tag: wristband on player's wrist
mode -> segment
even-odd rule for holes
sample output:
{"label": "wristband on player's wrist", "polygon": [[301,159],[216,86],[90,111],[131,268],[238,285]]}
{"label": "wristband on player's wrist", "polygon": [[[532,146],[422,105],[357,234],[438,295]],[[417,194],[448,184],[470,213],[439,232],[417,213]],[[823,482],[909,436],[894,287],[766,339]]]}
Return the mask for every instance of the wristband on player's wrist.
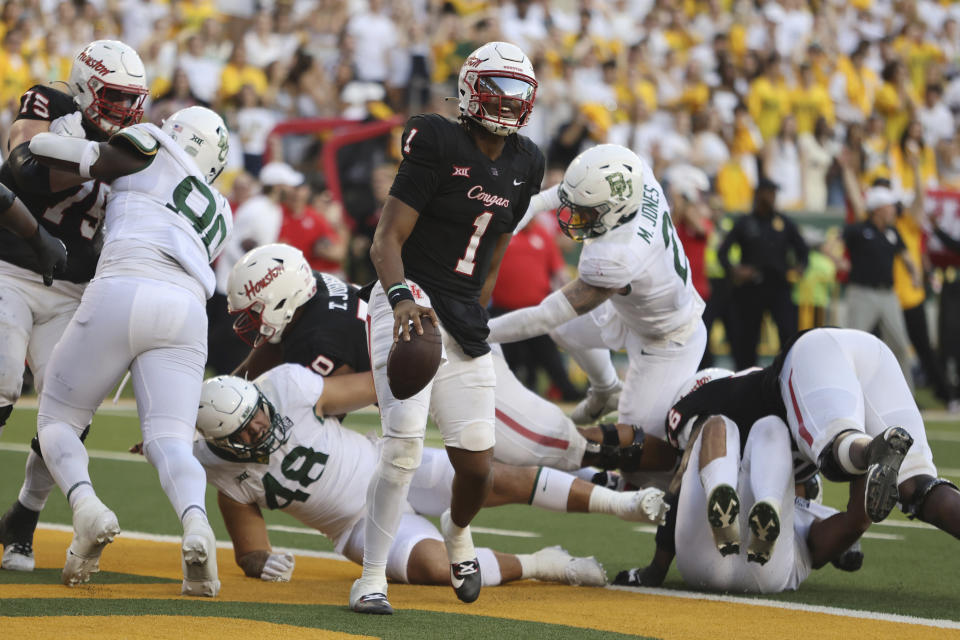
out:
{"label": "wristband on player's wrist", "polygon": [[387,288],[387,296],[391,308],[395,308],[398,303],[404,300],[409,300],[413,301],[414,297],[408,285],[403,282],[399,282]]}

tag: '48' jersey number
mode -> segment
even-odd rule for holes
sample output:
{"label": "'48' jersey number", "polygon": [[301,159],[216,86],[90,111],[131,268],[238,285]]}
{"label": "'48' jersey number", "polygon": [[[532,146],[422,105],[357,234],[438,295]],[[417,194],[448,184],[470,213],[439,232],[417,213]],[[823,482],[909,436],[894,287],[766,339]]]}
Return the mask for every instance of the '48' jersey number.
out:
{"label": "'48' jersey number", "polygon": [[[325,469],[325,465],[328,459],[328,455],[302,446],[298,446],[291,450],[281,461],[280,470],[284,478],[297,483],[301,487],[305,488],[320,479]],[[294,501],[305,502],[310,496],[295,485],[291,488],[285,486],[278,481],[271,472],[263,476],[263,484],[267,507],[271,509],[284,509]]]}

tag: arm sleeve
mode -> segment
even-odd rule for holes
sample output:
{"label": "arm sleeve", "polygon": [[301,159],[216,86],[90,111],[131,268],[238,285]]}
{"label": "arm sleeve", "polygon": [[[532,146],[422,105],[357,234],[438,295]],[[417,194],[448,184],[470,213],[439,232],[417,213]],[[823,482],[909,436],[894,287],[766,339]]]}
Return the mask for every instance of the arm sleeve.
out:
{"label": "arm sleeve", "polygon": [[420,213],[431,199],[439,186],[440,171],[443,161],[442,141],[433,122],[426,116],[415,116],[408,121],[401,139],[402,161],[389,193]]}
{"label": "arm sleeve", "polygon": [[558,209],[561,203],[558,194],[559,184],[551,187],[532,196],[525,213],[514,230],[514,234],[516,234],[528,225],[540,212]]}

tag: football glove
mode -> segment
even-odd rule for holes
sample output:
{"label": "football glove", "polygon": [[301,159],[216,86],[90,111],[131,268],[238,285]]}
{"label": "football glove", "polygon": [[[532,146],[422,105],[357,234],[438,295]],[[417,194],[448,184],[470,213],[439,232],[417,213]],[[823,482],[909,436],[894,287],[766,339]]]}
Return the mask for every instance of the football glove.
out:
{"label": "football glove", "polygon": [[291,579],[295,563],[293,555],[288,553],[279,554],[271,553],[268,557],[265,563],[260,576],[260,580],[275,582],[289,582]]}
{"label": "football glove", "polygon": [[78,111],[59,117],[51,121],[49,131],[55,134],[68,137],[81,138],[86,138],[86,133],[83,128],[82,123],[82,114]]}
{"label": "football glove", "polygon": [[53,284],[54,275],[60,272],[65,267],[67,260],[67,251],[63,242],[49,233],[43,226],[38,223],[37,232],[27,240],[37,256],[40,266],[40,271],[45,287]]}

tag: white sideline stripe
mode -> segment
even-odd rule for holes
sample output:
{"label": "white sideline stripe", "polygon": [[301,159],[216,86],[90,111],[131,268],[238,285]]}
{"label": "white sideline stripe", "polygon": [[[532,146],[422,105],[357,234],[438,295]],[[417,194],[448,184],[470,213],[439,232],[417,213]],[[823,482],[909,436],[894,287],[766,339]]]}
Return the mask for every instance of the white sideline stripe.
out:
{"label": "white sideline stripe", "polygon": [[900,520],[888,520],[890,519],[877,523],[873,523],[877,526],[884,526],[904,528],[921,529],[936,531],[938,529],[932,525],[919,521],[914,521],[908,520],[904,521]]}
{"label": "white sideline stripe", "polygon": [[[121,530],[120,538],[179,544],[181,540],[181,536],[153,534],[142,532]],[[332,552],[283,547],[274,547],[275,551],[289,552],[296,555],[349,562],[345,557],[337,553]],[[72,533],[74,528],[70,525],[42,522],[37,525],[39,529],[51,530]],[[232,549],[233,545],[229,542],[217,540],[217,548]]]}
{"label": "white sideline stripe", "polygon": [[960,442],[960,433],[944,431],[932,431],[928,430],[926,434],[928,441]]}
{"label": "white sideline stripe", "polygon": [[[121,452],[101,450],[88,450],[88,456],[92,459],[103,459],[128,462],[146,462],[146,458],[139,454],[134,454],[126,452]],[[30,445],[22,444],[4,443],[0,443],[0,451],[8,451],[26,453],[30,451]]]}
{"label": "white sideline stripe", "polygon": [[960,629],[960,621],[941,619],[929,619],[902,615],[798,603],[734,596],[655,588],[606,585],[607,589],[662,596],[760,606],[862,619],[866,619],[948,629]]}
{"label": "white sideline stripe", "polygon": [[476,533],[509,537],[528,538],[537,538],[542,537],[540,533],[525,531],[493,528],[474,526],[470,526],[471,532]]}

